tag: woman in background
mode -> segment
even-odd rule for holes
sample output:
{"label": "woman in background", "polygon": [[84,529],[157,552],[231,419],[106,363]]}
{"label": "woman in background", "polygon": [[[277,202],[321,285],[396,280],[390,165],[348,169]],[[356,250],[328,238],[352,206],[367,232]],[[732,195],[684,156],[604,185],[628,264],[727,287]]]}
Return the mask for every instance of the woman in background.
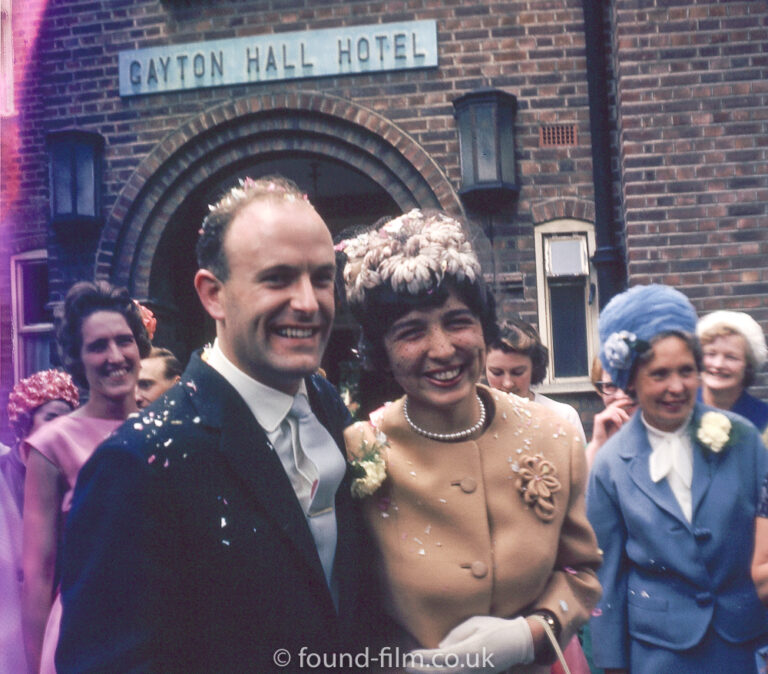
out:
{"label": "woman in background", "polygon": [[17,382],[9,396],[7,409],[9,421],[15,435],[15,442],[12,448],[0,457],[0,607],[0,672],[23,672],[27,670],[22,634],[21,592],[22,588],[22,517],[26,457],[21,455],[21,445],[26,437],[56,417],[67,414],[77,407],[79,400],[78,392],[69,374],[56,370],[44,370]]}
{"label": "woman in background", "polygon": [[746,313],[730,311],[716,311],[705,316],[697,322],[697,334],[702,345],[703,359],[702,386],[699,399],[711,406],[731,411],[747,418],[763,433],[768,429],[768,404],[750,395],[746,389],[754,383],[757,374],[766,362],[767,351],[764,333],[758,323]]}
{"label": "woman in background", "polygon": [[125,289],[116,288],[105,282],[81,282],[74,285],[67,294],[61,315],[57,317],[57,338],[64,366],[78,385],[89,390],[88,402],[70,414],[54,419],[27,438],[24,447],[28,454],[23,523],[23,561],[24,577],[22,595],[24,643],[29,671],[54,672],[54,656],[62,607],[56,591],[56,561],[60,536],[79,470],[98,445],[132,413],[137,411],[135,391],[141,357],[149,354],[150,344],[139,309]]}
{"label": "woman in background", "polygon": [[628,394],[613,383],[609,375],[602,367],[599,357],[595,357],[591,368],[590,377],[592,384],[601,398],[605,408],[596,414],[593,419],[592,437],[586,450],[588,468],[591,468],[598,450],[627,422],[636,409],[636,403]]}
{"label": "woman in background", "polygon": [[571,406],[554,400],[540,393],[532,391],[531,387],[539,384],[545,379],[548,360],[548,348],[543,345],[535,328],[525,321],[513,319],[503,322],[499,327],[499,334],[488,346],[485,371],[487,381],[491,387],[529,399],[550,409],[575,427],[586,446],[586,438],[578,412]]}
{"label": "woman in background", "polygon": [[[537,332],[531,324],[518,319],[512,319],[501,323],[498,336],[488,345],[485,373],[486,379],[491,387],[526,398],[546,407],[575,427],[586,446],[586,436],[577,410],[571,406],[554,400],[540,393],[531,390],[531,385],[540,384],[545,378],[549,355],[547,347],[543,345]],[[572,671],[588,671],[588,663],[579,637],[575,635],[564,651],[565,659]],[[558,664],[553,666],[553,672],[557,672]]]}
{"label": "woman in background", "polygon": [[768,641],[768,613],[760,603],[750,573],[755,518],[760,488],[768,467],[768,455],[755,428],[736,415],[696,403],[701,367],[700,347],[694,334],[697,318],[693,306],[683,293],[663,285],[638,286],[614,297],[600,314],[601,361],[614,382],[637,399],[639,410],[597,453],[587,489],[587,512],[605,556],[599,575],[604,594],[590,623],[595,663],[607,670],[655,673],[754,672],[754,651]]}

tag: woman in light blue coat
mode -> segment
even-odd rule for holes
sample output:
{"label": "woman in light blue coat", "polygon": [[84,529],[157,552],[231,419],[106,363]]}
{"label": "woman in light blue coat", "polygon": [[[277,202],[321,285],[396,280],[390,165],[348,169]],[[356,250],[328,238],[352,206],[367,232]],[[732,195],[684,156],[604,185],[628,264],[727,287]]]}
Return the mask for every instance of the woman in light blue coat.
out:
{"label": "woman in light blue coat", "polygon": [[759,601],[750,576],[756,506],[768,456],[755,427],[740,416],[696,403],[702,359],[695,334],[696,314],[686,297],[672,288],[657,285],[636,287],[613,298],[600,316],[601,361],[613,380],[637,399],[640,411],[597,453],[587,492],[588,515],[605,556],[599,575],[604,595],[591,619],[595,663],[607,670],[649,673],[754,672],[754,650],[768,641],[768,613]]}

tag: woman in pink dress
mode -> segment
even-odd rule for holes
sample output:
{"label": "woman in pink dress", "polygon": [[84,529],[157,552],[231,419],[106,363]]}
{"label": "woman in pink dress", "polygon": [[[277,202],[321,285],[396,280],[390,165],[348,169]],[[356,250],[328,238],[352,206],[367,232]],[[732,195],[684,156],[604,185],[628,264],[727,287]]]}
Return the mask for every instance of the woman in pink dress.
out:
{"label": "woman in pink dress", "polygon": [[22,540],[22,521],[25,460],[20,451],[24,440],[35,431],[54,418],[69,413],[79,405],[79,395],[70,375],[59,370],[50,369],[37,372],[17,382],[9,396],[7,408],[8,420],[14,432],[15,440],[13,447],[4,453],[0,452],[0,607],[0,672],[23,672],[27,669],[23,643],[21,622]]}
{"label": "woman in pink dress", "polygon": [[53,420],[27,438],[24,448],[28,455],[23,517],[23,578],[22,599],[24,643],[29,671],[53,672],[61,609],[56,590],[56,560],[59,540],[79,470],[98,445],[132,413],[137,411],[135,391],[141,358],[149,353],[150,344],[138,306],[131,299],[125,289],[113,287],[105,282],[81,282],[74,285],[67,294],[57,330],[57,336],[63,363],[77,384],[88,391],[88,402],[70,414]]}

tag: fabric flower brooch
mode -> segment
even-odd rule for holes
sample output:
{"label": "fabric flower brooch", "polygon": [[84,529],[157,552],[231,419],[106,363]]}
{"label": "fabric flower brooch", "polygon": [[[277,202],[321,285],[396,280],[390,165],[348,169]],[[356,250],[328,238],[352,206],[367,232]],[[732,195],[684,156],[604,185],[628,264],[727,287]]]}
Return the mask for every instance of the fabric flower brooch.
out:
{"label": "fabric flower brooch", "polygon": [[719,453],[729,443],[732,426],[731,422],[727,416],[721,413],[712,411],[708,411],[703,414],[700,420],[698,428],[696,432],[696,438],[705,446],[715,453]]}
{"label": "fabric flower brooch", "polygon": [[358,456],[349,461],[353,480],[351,486],[351,492],[353,497],[360,499],[373,495],[379,488],[387,477],[386,465],[383,454],[384,446],[377,442],[369,443],[363,439]]}
{"label": "fabric flower brooch", "polygon": [[540,455],[522,457],[519,462],[519,468],[517,472],[516,487],[520,492],[525,503],[528,507],[532,508],[538,517],[545,522],[551,521],[555,516],[554,494],[561,490],[561,484],[557,476],[555,465]]}
{"label": "fabric flower brooch", "polygon": [[623,370],[631,367],[633,360],[633,353],[638,354],[647,351],[650,347],[649,343],[643,340],[638,339],[634,333],[623,330],[621,331],[612,333],[605,342],[603,349],[609,365],[613,368]]}

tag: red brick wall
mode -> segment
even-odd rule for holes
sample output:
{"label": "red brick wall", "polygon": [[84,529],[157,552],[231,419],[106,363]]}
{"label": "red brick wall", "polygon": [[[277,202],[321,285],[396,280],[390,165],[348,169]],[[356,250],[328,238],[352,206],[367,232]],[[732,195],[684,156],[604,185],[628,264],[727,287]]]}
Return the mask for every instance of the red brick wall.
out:
{"label": "red brick wall", "polygon": [[[480,86],[498,87],[518,96],[517,155],[522,190],[517,210],[503,215],[496,224],[497,246],[504,257],[500,271],[521,271],[523,276],[526,313],[535,312],[535,270],[531,237],[532,207],[539,202],[568,197],[588,202],[592,193],[581,1],[575,0],[553,3],[546,0],[511,1],[468,6],[460,1],[382,2],[298,2],[283,10],[280,2],[186,2],[182,0],[117,2],[113,0],[53,0],[48,4],[35,52],[36,67],[22,87],[24,138],[20,161],[23,177],[11,214],[18,232],[22,224],[43,232],[47,222],[47,159],[42,142],[46,131],[73,126],[99,132],[105,137],[104,211],[105,219],[138,165],[165,138],[192,117],[233,98],[292,90],[319,91],[345,98],[385,116],[425,149],[455,187],[459,187],[458,144],[451,101]],[[117,58],[119,50],[275,32],[430,18],[438,21],[439,69],[330,78],[298,82],[222,88],[121,99],[117,89]],[[577,123],[581,142],[576,148],[542,150],[537,146],[540,123]],[[93,268],[93,260],[79,250],[77,259],[53,242],[51,264],[74,264],[81,269]],[[60,297],[69,281],[52,279],[55,300]],[[8,379],[3,375],[2,389],[7,389]]]}
{"label": "red brick wall", "polygon": [[[593,197],[582,0],[516,0],[469,4],[460,0],[240,2],[221,0],[49,0],[37,39],[29,12],[38,0],[13,4],[18,46],[26,40],[28,70],[18,89],[21,151],[9,160],[20,170],[16,199],[2,185],[3,210],[17,240],[3,244],[0,274],[0,320],[4,326],[0,349],[0,405],[9,387],[8,293],[7,258],[11,246],[27,246],[31,232],[44,237],[48,214],[46,132],[72,126],[101,133],[105,137],[104,216],[105,222],[137,167],[165,139],[198,115],[234,99],[293,91],[318,91],[347,100],[381,114],[422,147],[457,190],[459,186],[458,144],[451,101],[480,86],[497,87],[518,96],[516,159],[521,190],[517,206],[494,219],[500,273],[521,273],[522,290],[513,306],[531,318],[536,312],[535,271],[532,225],[561,211],[591,220]],[[766,77],[768,7],[764,0],[692,1],[616,0],[610,4],[617,140],[617,220],[627,227],[631,283],[666,282],[682,288],[704,311],[723,306],[747,309],[768,326],[767,218],[768,190]],[[438,24],[439,69],[220,88],[119,99],[116,61],[121,50],[277,32],[433,18]],[[579,141],[577,147],[539,148],[540,124],[576,124]],[[95,246],[74,252],[51,243],[52,263],[93,270]],[[51,279],[57,298],[65,290],[69,278]]]}
{"label": "red brick wall", "polygon": [[617,92],[620,105],[620,137],[621,187],[629,244],[629,270],[631,283],[665,282],[684,290],[702,314],[720,308],[745,310],[768,328],[768,52],[768,3],[763,1],[693,2],[658,3],[651,0],[619,0],[615,3]]}
{"label": "red brick wall", "polygon": [[[502,236],[527,238],[531,205],[540,200],[569,196],[590,199],[591,177],[581,0],[557,3],[557,10],[547,1],[495,3],[491,6],[467,7],[458,2],[398,2],[292,3],[307,5],[279,11],[270,8],[281,3],[170,2],[85,2],[54,0],[49,6],[39,44],[40,63],[34,96],[43,103],[28,119],[36,131],[25,143],[25,174],[35,177],[21,193],[21,202],[30,204],[31,194],[40,207],[26,216],[26,222],[44,226],[47,194],[42,138],[45,131],[72,125],[100,132],[106,138],[105,215],[144,156],[192,115],[233,97],[289,89],[318,90],[348,99],[385,115],[419,143],[459,187],[458,146],[451,102],[465,92],[481,86],[496,86],[518,95],[518,166],[523,186],[516,221],[502,230]],[[440,68],[433,70],[318,79],[300,82],[212,89],[120,100],[117,94],[117,53],[123,49],[294,30],[413,19],[438,20]],[[551,122],[578,123],[581,141],[579,148],[539,150],[538,125]],[[525,273],[533,275],[532,248],[520,245]]]}

